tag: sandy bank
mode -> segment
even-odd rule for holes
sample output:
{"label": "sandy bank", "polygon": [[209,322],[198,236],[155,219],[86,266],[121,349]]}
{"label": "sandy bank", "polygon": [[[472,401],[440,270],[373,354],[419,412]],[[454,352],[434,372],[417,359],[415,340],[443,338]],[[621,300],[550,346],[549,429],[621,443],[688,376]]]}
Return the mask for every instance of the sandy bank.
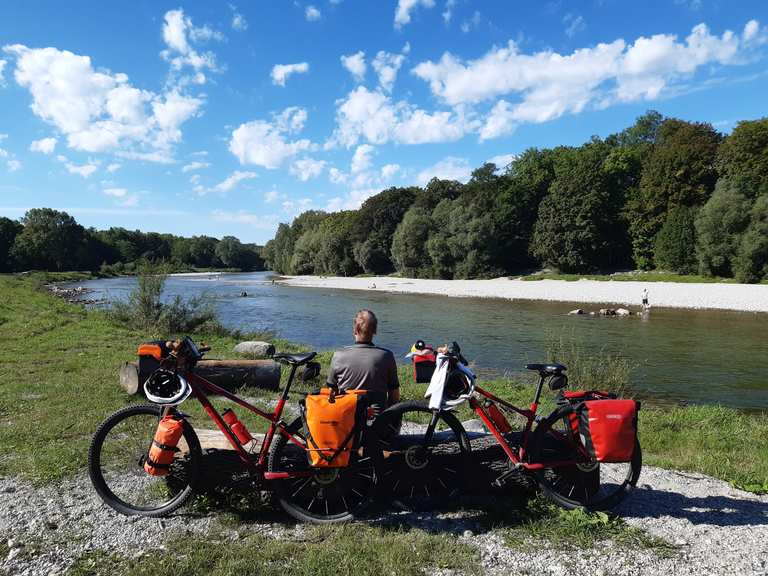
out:
{"label": "sandy bank", "polygon": [[514,300],[533,300],[599,304],[612,304],[638,307],[641,302],[643,290],[648,289],[650,302],[653,307],[687,308],[692,309],[714,309],[757,312],[768,312],[768,285],[655,282],[609,281],[582,280],[573,282],[557,280],[526,281],[501,278],[486,280],[433,280],[387,277],[366,277],[358,278],[303,276],[287,276],[279,282],[292,286],[337,289],[347,289],[419,294],[430,294],[453,297],[500,298]]}

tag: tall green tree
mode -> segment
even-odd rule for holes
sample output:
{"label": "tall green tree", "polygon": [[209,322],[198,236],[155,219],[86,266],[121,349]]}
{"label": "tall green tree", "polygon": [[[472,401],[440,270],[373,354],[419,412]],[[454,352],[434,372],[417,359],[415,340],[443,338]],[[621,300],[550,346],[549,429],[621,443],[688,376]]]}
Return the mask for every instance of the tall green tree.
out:
{"label": "tall green tree", "polygon": [[315,273],[327,275],[350,276],[360,273],[361,269],[355,260],[353,254],[352,236],[357,217],[355,211],[350,210],[330,214],[322,222],[319,227],[320,240],[315,261]]}
{"label": "tall green tree", "polygon": [[750,201],[724,177],[718,181],[714,193],[698,214],[696,221],[697,239],[696,244],[700,272],[705,275],[728,277],[733,276],[733,264],[739,249],[741,237],[749,222]]}
{"label": "tall green tree", "polygon": [[768,278],[768,195],[763,195],[758,198],[750,211],[750,223],[740,241],[739,251],[734,263],[735,278],[740,282],[754,283]]}
{"label": "tall green tree", "polygon": [[695,208],[687,206],[676,206],[668,211],[666,219],[655,239],[654,253],[657,266],[664,270],[671,271],[681,274],[694,274],[697,268],[697,262],[696,253],[694,249],[696,237],[695,226]]}
{"label": "tall green tree", "polygon": [[745,195],[750,198],[762,195],[768,194],[768,117],[757,120],[739,122],[732,132],[719,147],[716,164],[719,173],[725,177]]}
{"label": "tall green tree", "polygon": [[12,256],[22,267],[59,271],[79,269],[79,257],[86,239],[85,230],[67,213],[48,208],[30,209],[22,219],[23,230],[15,237]]}
{"label": "tall green tree", "polygon": [[416,277],[431,277],[433,273],[431,261],[427,248],[427,243],[433,228],[433,222],[431,216],[431,212],[415,205],[407,211],[402,221],[397,228],[393,236],[391,251],[396,270],[403,276]]}
{"label": "tall green tree", "polygon": [[0,217],[0,272],[8,272],[13,271],[14,263],[11,252],[16,238],[23,229],[23,226],[17,221],[4,217]]}
{"label": "tall green tree", "polygon": [[709,124],[686,122],[674,119],[667,119],[659,127],[653,148],[644,161],[639,189],[629,200],[627,210],[630,226],[634,259],[639,267],[646,269],[654,267],[654,244],[656,236],[664,223],[669,209],[676,206],[703,206],[713,191],[717,176],[714,163],[721,137]]}

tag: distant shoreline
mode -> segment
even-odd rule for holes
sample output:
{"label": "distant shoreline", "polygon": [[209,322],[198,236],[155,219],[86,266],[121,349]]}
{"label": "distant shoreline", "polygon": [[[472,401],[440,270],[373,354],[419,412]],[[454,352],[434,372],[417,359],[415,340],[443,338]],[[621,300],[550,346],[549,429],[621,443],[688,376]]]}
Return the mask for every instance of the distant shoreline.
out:
{"label": "distant shoreline", "polygon": [[300,287],[357,290],[411,294],[428,294],[452,297],[498,298],[510,300],[550,301],[583,304],[614,304],[636,309],[640,307],[643,290],[648,289],[651,307],[706,310],[724,310],[750,312],[768,312],[768,285],[757,285],[722,283],[692,283],[623,281],[619,282],[586,280],[575,281],[554,280],[526,281],[503,278],[484,280],[440,280],[391,277],[332,277],[310,276],[282,276],[276,281],[284,285]]}

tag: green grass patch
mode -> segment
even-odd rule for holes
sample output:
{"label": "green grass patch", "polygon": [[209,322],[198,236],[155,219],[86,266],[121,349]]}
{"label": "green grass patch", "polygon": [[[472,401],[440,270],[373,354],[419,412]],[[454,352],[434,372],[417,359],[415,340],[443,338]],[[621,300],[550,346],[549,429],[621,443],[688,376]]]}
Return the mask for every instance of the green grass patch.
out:
{"label": "green grass patch", "polygon": [[609,541],[626,550],[652,550],[660,556],[671,556],[675,551],[675,547],[662,539],[651,536],[640,529],[630,526],[620,518],[605,512],[588,513],[581,510],[565,510],[550,503],[542,497],[538,497],[525,508],[517,510],[503,510],[491,515],[488,520],[493,523],[494,529],[502,535],[507,546],[514,548],[534,549],[544,545],[564,550],[592,548]]}
{"label": "green grass patch", "polygon": [[606,274],[568,274],[552,272],[536,273],[519,277],[520,280],[528,281],[549,280],[576,281],[584,279],[588,280],[607,281],[668,282],[691,283],[738,283],[732,278],[714,277],[698,275],[686,275],[663,272],[633,272]]}
{"label": "green grass patch", "polygon": [[420,576],[440,570],[449,570],[459,574],[480,574],[478,553],[472,546],[458,543],[451,535],[434,535],[415,529],[376,527],[359,524],[348,524],[340,526],[309,526],[279,538],[271,538],[261,535],[250,535],[233,542],[212,538],[204,540],[186,539],[168,543],[166,551],[148,554],[137,559],[125,559],[119,562],[104,554],[92,554],[80,559],[68,575],[85,576],[101,574],[141,576],[158,574],[227,576],[236,574],[240,576],[283,576],[287,574],[298,576],[337,576],[341,574],[354,574],[358,576]]}

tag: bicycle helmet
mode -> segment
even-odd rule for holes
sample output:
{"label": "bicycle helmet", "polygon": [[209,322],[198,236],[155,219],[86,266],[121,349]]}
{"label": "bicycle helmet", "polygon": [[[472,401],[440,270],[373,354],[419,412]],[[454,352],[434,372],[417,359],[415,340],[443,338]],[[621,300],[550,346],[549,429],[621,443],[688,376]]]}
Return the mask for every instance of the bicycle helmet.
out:
{"label": "bicycle helmet", "polygon": [[177,374],[168,370],[158,369],[147,379],[144,385],[144,391],[147,398],[150,402],[163,405],[177,405],[181,403],[189,397],[192,391],[191,387],[185,379]]}
{"label": "bicycle helmet", "polygon": [[474,387],[470,377],[462,371],[458,369],[453,369],[447,375],[444,387],[443,398],[448,401],[455,401],[464,399],[470,395]]}

